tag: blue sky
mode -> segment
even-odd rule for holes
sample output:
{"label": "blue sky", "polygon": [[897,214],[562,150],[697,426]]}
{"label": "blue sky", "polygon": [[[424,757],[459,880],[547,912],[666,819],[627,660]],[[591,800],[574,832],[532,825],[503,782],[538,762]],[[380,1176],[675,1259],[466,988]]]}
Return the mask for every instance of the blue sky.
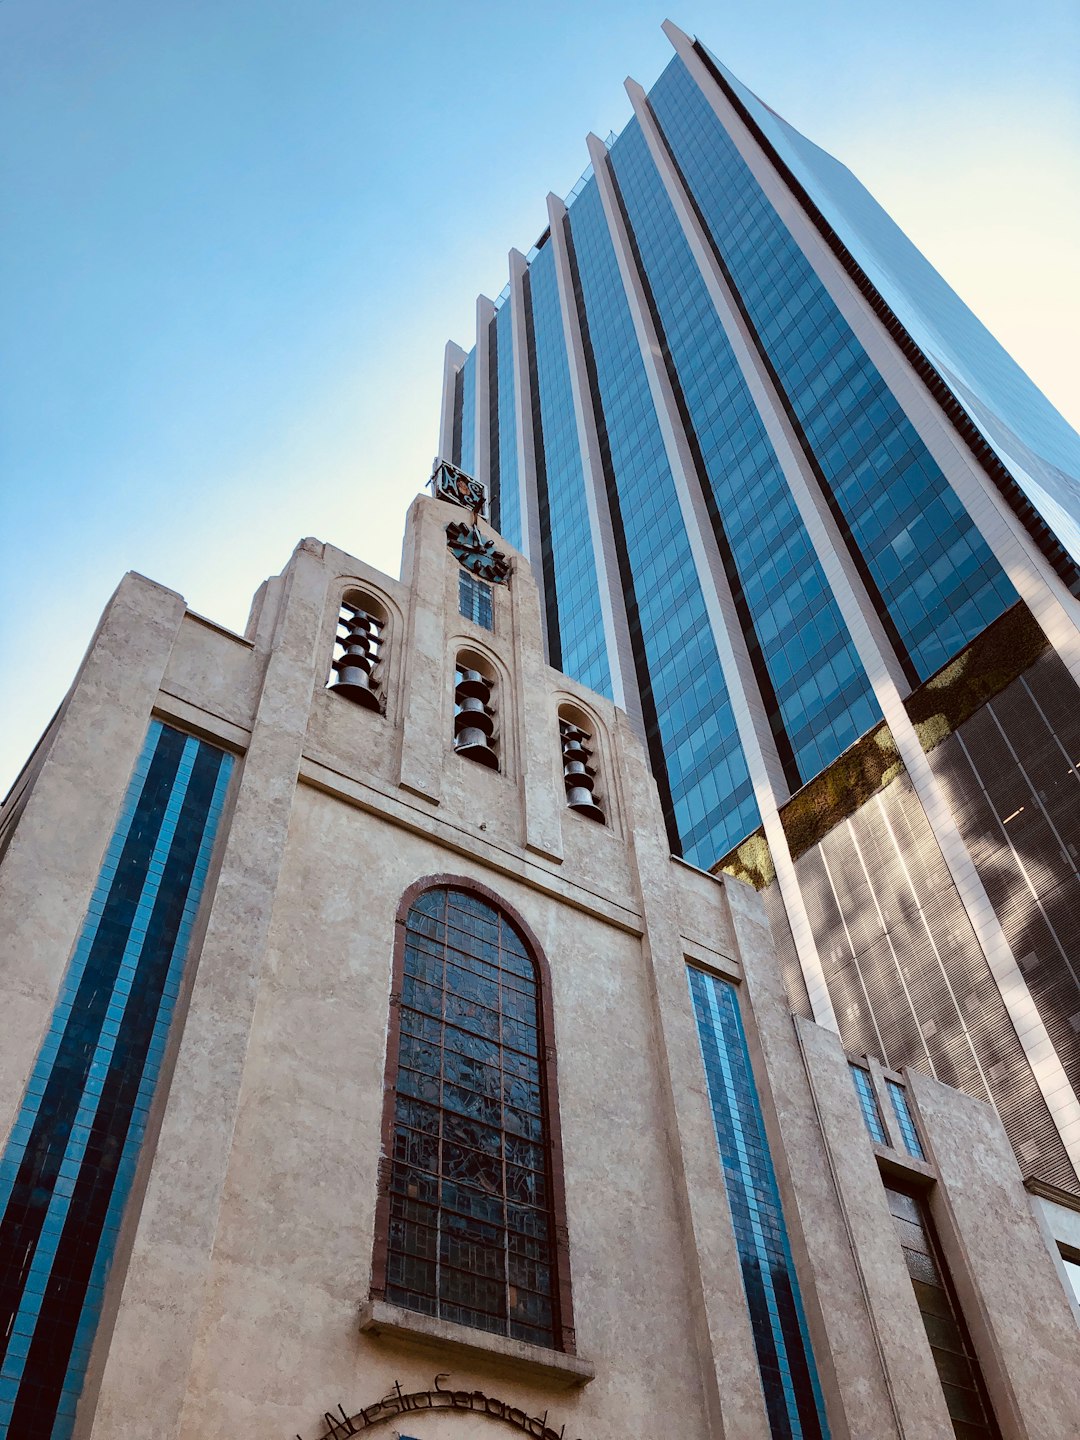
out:
{"label": "blue sky", "polygon": [[[619,129],[629,116],[623,76],[651,84],[670,56],[658,6],[627,0],[583,4],[401,3],[391,7],[353,0],[0,0],[0,667],[6,696],[0,742],[1,793],[61,699],[101,609],[125,569],[137,569],[184,593],[192,607],[241,629],[250,595],[304,534],[321,536],[396,574],[404,508],[426,477],[435,448],[442,350],[448,336],[470,344],[476,293],[500,291],[510,246],[528,247],[545,225],[544,195],[569,190],[587,162],[584,134]],[[688,2],[670,13],[787,118],[850,164],[1075,425],[1080,419],[1075,337],[1080,330],[1080,9],[1070,0],[813,4],[727,5]]]}

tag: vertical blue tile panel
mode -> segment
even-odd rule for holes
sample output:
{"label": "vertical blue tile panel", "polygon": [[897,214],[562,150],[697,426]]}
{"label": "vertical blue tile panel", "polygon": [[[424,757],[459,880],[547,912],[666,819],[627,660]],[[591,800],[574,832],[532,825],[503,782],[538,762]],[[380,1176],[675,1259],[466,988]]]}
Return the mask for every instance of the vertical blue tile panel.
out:
{"label": "vertical blue tile panel", "polygon": [[741,1019],[734,985],[689,966],[688,976],[716,1132],[771,1433],[775,1440],[827,1440],[828,1431],[822,1396]]}
{"label": "vertical blue tile panel", "polygon": [[133,773],[63,985],[0,1168],[0,1433],[64,1440],[70,1435],[123,1213],[132,1185],[232,764],[224,752],[154,721]]}

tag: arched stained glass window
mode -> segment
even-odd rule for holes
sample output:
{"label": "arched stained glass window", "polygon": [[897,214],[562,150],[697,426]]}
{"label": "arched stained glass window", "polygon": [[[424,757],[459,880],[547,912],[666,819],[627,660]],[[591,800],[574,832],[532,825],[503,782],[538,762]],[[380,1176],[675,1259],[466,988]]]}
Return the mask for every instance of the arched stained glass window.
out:
{"label": "arched stained glass window", "polygon": [[549,1347],[572,1349],[568,1293],[564,1227],[555,1227],[563,1205],[553,1189],[553,1135],[554,1053],[546,1034],[540,967],[520,928],[496,902],[448,883],[427,888],[407,905],[400,920],[389,1063],[397,1076],[387,1115],[388,1166],[376,1229],[386,1248],[377,1245],[372,1292],[404,1308]]}

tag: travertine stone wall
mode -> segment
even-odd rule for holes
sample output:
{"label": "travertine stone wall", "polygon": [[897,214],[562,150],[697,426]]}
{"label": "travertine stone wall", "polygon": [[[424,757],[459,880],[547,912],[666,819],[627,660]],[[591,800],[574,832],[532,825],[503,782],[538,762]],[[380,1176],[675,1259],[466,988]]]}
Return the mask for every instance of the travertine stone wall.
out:
{"label": "travertine stone wall", "polygon": [[[411,507],[400,583],[313,539],[257,595],[245,640],[186,612],[180,597],[133,576],[117,591],[44,758],[0,875],[11,958],[2,980],[13,1040],[0,1049],[0,1105],[11,1114],[48,1018],[119,802],[152,713],[241,756],[137,1180],[76,1425],[83,1440],[206,1440],[323,1435],[323,1411],[371,1405],[398,1379],[406,1390],[427,1390],[440,1370],[589,1440],[677,1428],[695,1439],[767,1440],[769,1427],[686,974],[688,962],[735,981],[833,1436],[864,1440],[932,1440],[949,1423],[838,1039],[790,1013],[762,899],[747,887],[672,860],[644,751],[626,715],[545,665],[536,584],[518,555],[509,587],[496,587],[493,632],[461,619],[445,529],[462,511],[425,497]],[[577,1357],[561,1374],[530,1363],[519,1343],[486,1336],[484,1352],[449,1338],[405,1341],[358,1326],[370,1283],[395,916],[402,893],[419,878],[450,873],[481,883],[520,912],[550,961]],[[1040,1286],[1058,1284],[993,1112],[928,1081],[912,1091],[950,1203],[942,1216],[1002,1379],[1003,1430],[1034,1437],[1080,1378],[1065,1300],[1038,1315]],[[357,588],[376,598],[390,615],[379,681],[386,714],[363,710],[326,689],[340,599]],[[453,669],[461,647],[481,653],[497,673],[498,774],[452,752]],[[591,717],[607,826],[565,808],[557,708],[568,701]],[[408,1419],[420,1440],[458,1440],[474,1421],[438,1411]],[[988,1167],[997,1219],[978,1216],[980,1165]],[[1023,1285],[1010,1282],[1012,1253],[1029,1268]]]}

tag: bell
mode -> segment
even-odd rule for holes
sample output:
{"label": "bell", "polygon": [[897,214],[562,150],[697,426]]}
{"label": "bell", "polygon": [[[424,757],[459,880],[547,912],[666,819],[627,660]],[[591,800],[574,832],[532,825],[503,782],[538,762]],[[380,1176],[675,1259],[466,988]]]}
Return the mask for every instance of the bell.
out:
{"label": "bell", "polygon": [[487,735],[493,734],[494,726],[494,717],[484,706],[480,700],[471,697],[459,702],[460,707],[454,718],[455,730],[459,734],[466,728],[476,729]]}
{"label": "bell", "polygon": [[367,658],[346,653],[332,663],[339,677],[328,687],[331,692],[342,695],[371,710],[381,712],[381,702],[372,688],[371,672],[374,663]]}
{"label": "bell", "polygon": [[481,672],[469,669],[458,669],[458,679],[455,686],[455,696],[459,698],[468,697],[477,699],[486,704],[490,698],[491,690],[491,684]]}
{"label": "bell", "polygon": [[488,736],[482,728],[468,727],[460,730],[454,739],[454,748],[456,753],[492,769],[498,769],[498,760],[495,752],[488,743]]}
{"label": "bell", "polygon": [[605,824],[604,813],[596,802],[590,788],[578,785],[567,787],[567,805],[578,813]]}
{"label": "bell", "polygon": [[600,823],[606,823],[603,811],[594,798],[595,771],[589,763],[591,756],[588,742],[591,737],[587,732],[567,721],[560,721],[564,777],[568,807]]}

